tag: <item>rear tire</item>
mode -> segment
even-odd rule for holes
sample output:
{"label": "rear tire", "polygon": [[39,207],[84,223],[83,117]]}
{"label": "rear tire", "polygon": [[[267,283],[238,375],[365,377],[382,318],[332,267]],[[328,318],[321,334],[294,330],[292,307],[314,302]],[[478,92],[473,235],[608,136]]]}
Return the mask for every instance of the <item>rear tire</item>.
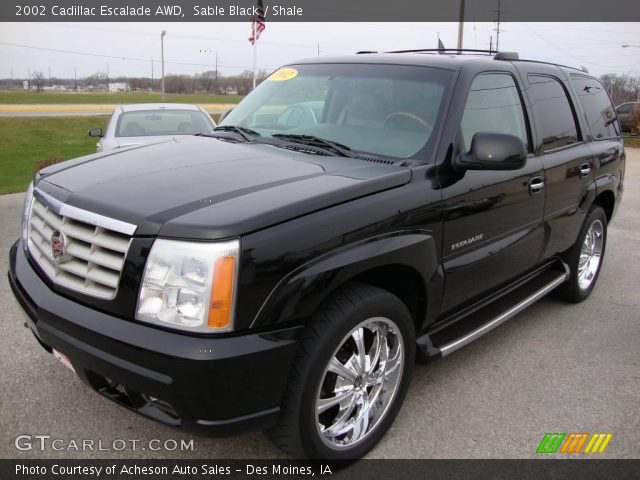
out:
{"label": "rear tire", "polygon": [[313,458],[333,460],[357,459],[363,456],[377,444],[392,423],[402,404],[408,387],[415,356],[415,337],[413,320],[406,307],[399,299],[385,290],[364,284],[352,283],[341,288],[324,301],[308,326],[297,357],[294,362],[277,425],[267,433],[276,445],[294,458]]}
{"label": "rear tire", "polygon": [[570,278],[553,292],[558,297],[564,300],[577,303],[586,299],[592,292],[598,278],[605,252],[607,233],[607,217],[601,206],[593,205],[589,211],[575,243],[565,255],[564,259],[570,270]]}

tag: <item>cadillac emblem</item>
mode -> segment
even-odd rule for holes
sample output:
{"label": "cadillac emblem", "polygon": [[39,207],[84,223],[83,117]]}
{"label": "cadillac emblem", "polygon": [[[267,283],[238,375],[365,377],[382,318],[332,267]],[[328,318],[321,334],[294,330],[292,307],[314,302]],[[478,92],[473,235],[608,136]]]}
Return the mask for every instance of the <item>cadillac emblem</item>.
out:
{"label": "cadillac emblem", "polygon": [[63,232],[59,230],[55,230],[51,235],[50,244],[50,251],[51,257],[56,264],[61,263],[66,260],[66,238]]}

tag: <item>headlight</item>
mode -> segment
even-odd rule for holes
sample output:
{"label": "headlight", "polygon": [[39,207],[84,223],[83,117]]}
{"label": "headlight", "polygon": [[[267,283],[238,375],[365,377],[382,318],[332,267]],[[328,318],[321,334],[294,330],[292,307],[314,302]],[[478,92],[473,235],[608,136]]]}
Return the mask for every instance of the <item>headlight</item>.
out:
{"label": "headlight", "polygon": [[30,183],[26,193],[25,198],[23,209],[22,217],[21,232],[21,238],[23,243],[23,247],[26,251],[28,247],[28,234],[29,216],[33,199],[33,183]]}
{"label": "headlight", "polygon": [[233,325],[234,301],[239,251],[239,241],[217,242],[193,242],[157,239],[154,243],[146,263],[138,300],[136,319],[193,332],[216,332],[232,330]]}

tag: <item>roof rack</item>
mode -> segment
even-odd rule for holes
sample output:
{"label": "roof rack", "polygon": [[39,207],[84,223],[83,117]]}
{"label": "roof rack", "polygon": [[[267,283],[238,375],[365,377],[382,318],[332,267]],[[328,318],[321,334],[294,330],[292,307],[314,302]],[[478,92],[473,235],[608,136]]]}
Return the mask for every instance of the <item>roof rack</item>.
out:
{"label": "roof rack", "polygon": [[583,65],[578,67],[567,65],[551,62],[539,60],[524,59],[520,59],[521,62],[538,63],[542,64],[571,69],[577,71],[588,74],[590,74],[589,70]]}
{"label": "roof rack", "polygon": [[449,48],[441,49],[435,48],[433,49],[414,49],[408,50],[390,51],[384,53],[423,53],[421,52],[430,53],[438,53],[455,52],[460,53],[465,52],[480,53],[495,54],[499,52],[495,50],[471,49],[457,49]]}

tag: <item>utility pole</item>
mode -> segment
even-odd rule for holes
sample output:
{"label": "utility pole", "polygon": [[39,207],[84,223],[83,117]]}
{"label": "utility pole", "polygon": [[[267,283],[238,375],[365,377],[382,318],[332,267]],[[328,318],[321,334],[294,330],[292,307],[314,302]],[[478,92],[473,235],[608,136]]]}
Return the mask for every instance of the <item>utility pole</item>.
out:
{"label": "utility pole", "polygon": [[77,91],[77,74],[76,67],[74,64],[74,91]]}
{"label": "utility pole", "polygon": [[496,33],[497,31],[496,38],[496,51],[499,51],[499,40],[500,32],[501,12],[501,0],[498,0],[497,20],[497,24]]}
{"label": "utility pole", "polygon": [[10,89],[13,89],[14,83],[13,73],[12,66],[10,70],[11,80]]}
{"label": "utility pole", "polygon": [[463,38],[464,20],[465,0],[460,0],[459,18],[458,33],[458,38],[457,49],[462,51],[463,45]]}
{"label": "utility pole", "polygon": [[215,54],[215,75],[213,85],[214,85],[213,90],[213,94],[218,93],[218,52],[216,49]]}
{"label": "utility pole", "polygon": [[153,91],[154,83],[154,69],[153,58],[151,55],[151,91]]}
{"label": "utility pole", "polygon": [[166,34],[166,32],[164,29],[161,33],[161,101],[164,102],[165,100],[165,81],[164,60],[164,38]]}
{"label": "utility pole", "polygon": [[48,67],[48,72],[49,84],[50,90],[52,86],[51,75],[50,67]]}
{"label": "utility pole", "polygon": [[30,89],[30,69],[28,68],[27,85],[27,90],[29,93]]}
{"label": "utility pole", "polygon": [[493,49],[493,42],[492,35],[490,35],[490,40],[489,51],[492,51]]}
{"label": "utility pole", "polygon": [[317,55],[319,58],[320,54],[320,45],[318,42],[317,47]]}
{"label": "utility pole", "polygon": [[107,92],[109,92],[109,64],[107,61],[106,66],[106,82]]}

